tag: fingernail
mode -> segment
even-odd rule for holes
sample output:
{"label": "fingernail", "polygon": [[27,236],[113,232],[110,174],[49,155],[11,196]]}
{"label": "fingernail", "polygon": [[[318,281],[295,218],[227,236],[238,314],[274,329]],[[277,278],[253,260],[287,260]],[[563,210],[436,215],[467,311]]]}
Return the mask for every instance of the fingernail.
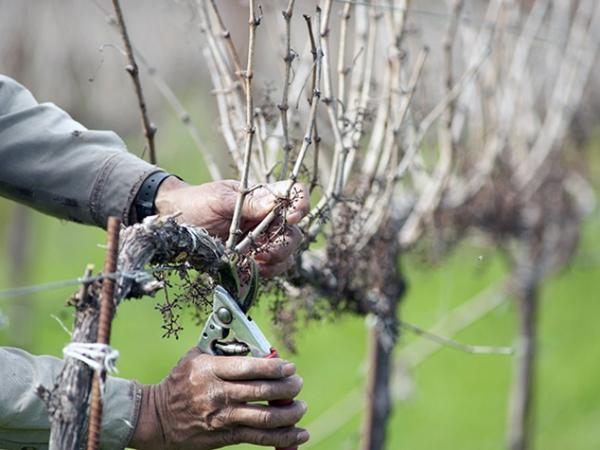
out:
{"label": "fingernail", "polygon": [[296,367],[295,364],[291,363],[287,363],[283,366],[282,371],[283,376],[289,376],[293,375],[296,371]]}
{"label": "fingernail", "polygon": [[259,263],[263,263],[267,261],[268,257],[269,256],[264,253],[259,253],[255,255],[254,256],[254,260]]}
{"label": "fingernail", "polygon": [[307,442],[309,440],[310,436],[308,432],[309,431],[304,430],[302,431],[300,431],[297,435],[297,440],[302,442],[303,443]]}

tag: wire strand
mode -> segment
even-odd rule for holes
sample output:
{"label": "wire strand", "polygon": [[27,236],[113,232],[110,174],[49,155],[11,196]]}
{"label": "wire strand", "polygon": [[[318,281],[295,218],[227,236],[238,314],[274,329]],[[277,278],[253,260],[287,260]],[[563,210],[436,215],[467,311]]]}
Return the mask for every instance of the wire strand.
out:
{"label": "wire strand", "polygon": [[507,346],[490,346],[467,344],[459,342],[451,338],[434,333],[416,325],[401,320],[400,326],[416,335],[441,345],[456,349],[467,353],[478,354],[489,354],[512,355],[514,354],[514,348]]}
{"label": "wire strand", "polygon": [[127,272],[119,271],[107,274],[100,274],[90,277],[81,277],[38,284],[0,290],[0,299],[14,298],[26,296],[37,293],[83,284],[87,284],[102,280],[106,277],[112,277],[116,279],[120,277],[135,279],[138,282],[142,282],[155,273],[171,270],[176,270],[177,268],[170,266],[163,266],[150,269]]}
{"label": "wire strand", "polygon": [[[413,13],[419,15],[445,20],[452,18],[452,15],[439,11],[425,10],[425,9],[410,7],[403,7],[390,4],[374,2],[369,2],[365,0],[333,0],[337,3],[364,6],[371,8],[388,9],[388,10]],[[462,15],[457,18],[459,22],[467,24],[480,24],[481,26],[494,25],[486,21],[472,17],[467,17]],[[515,26],[506,25],[497,27],[498,30],[506,31],[510,33],[519,35],[524,31],[520,28]],[[534,35],[534,40],[550,45],[559,46],[559,43],[545,36]]]}

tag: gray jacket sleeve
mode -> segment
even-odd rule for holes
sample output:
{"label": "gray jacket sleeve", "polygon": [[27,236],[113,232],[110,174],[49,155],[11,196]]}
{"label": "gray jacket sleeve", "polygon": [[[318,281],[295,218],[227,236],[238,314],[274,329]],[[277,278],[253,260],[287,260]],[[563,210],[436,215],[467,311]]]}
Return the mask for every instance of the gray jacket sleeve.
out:
{"label": "gray jacket sleeve", "polygon": [[[0,195],[7,197],[60,218],[104,227],[108,216],[115,215],[128,224],[130,207],[143,180],[158,169],[129,153],[120,138],[112,132],[88,130],[63,111],[52,104],[39,104],[30,92],[10,78],[0,75]],[[49,424],[45,407],[34,392],[40,383],[50,388],[63,363],[55,358],[44,356],[32,356],[21,350],[0,347],[0,449],[47,448]],[[107,384],[102,443],[102,447],[108,449],[125,448],[137,419],[141,393],[139,385],[131,381],[111,378]]]}
{"label": "gray jacket sleeve", "polygon": [[127,225],[130,207],[141,184],[146,177],[159,169],[128,152],[122,140],[113,132],[88,130],[55,105],[49,103],[39,104],[28,90],[10,78],[0,75],[0,194],[44,212],[60,218],[104,227],[109,215],[119,216]]}
{"label": "gray jacket sleeve", "polygon": [[[0,347],[0,448],[9,450],[16,449],[48,449],[49,421],[45,406],[36,394],[38,384],[50,388],[62,367],[62,360],[48,356],[33,356],[20,349]],[[104,401],[104,411],[102,424],[101,449],[122,449],[126,447],[131,437],[137,418],[141,396],[141,388],[136,382],[111,377],[107,379]]]}

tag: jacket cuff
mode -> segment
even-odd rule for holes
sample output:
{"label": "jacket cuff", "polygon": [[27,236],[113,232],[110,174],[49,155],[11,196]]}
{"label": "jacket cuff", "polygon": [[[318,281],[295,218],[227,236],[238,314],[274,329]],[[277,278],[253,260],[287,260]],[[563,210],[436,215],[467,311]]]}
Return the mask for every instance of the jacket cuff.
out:
{"label": "jacket cuff", "polygon": [[138,418],[142,392],[141,386],[137,382],[118,378],[108,378],[105,394],[102,423],[102,429],[100,437],[100,447],[104,450],[123,449],[127,447],[131,439],[137,423]]}
{"label": "jacket cuff", "polygon": [[161,170],[157,167],[146,162],[134,155],[126,152],[118,152],[105,161],[94,182],[89,205],[91,217],[95,224],[105,228],[109,216],[115,216],[120,218],[125,226],[130,224],[130,211],[138,190],[145,179],[150,175]]}

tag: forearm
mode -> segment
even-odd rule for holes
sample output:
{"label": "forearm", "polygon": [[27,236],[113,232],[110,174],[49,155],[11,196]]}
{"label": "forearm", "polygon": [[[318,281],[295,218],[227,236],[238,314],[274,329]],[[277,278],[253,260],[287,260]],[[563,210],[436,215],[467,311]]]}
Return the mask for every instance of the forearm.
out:
{"label": "forearm", "polygon": [[39,104],[27,90],[10,78],[0,75],[0,195],[4,196],[60,218],[104,227],[109,215],[119,216],[127,225],[131,205],[143,180],[158,169],[129,153],[121,139],[113,132],[88,130],[63,111],[51,104]]}
{"label": "forearm", "polygon": [[[18,349],[0,347],[0,420],[0,448],[9,449],[35,448],[42,449],[47,447],[50,429],[46,407],[36,393],[37,386],[42,385],[51,388],[62,367],[62,360],[47,356],[34,356]],[[101,440],[101,447],[105,449],[126,448],[137,421],[141,392],[140,386],[131,381],[109,377],[106,384],[105,400]]]}

